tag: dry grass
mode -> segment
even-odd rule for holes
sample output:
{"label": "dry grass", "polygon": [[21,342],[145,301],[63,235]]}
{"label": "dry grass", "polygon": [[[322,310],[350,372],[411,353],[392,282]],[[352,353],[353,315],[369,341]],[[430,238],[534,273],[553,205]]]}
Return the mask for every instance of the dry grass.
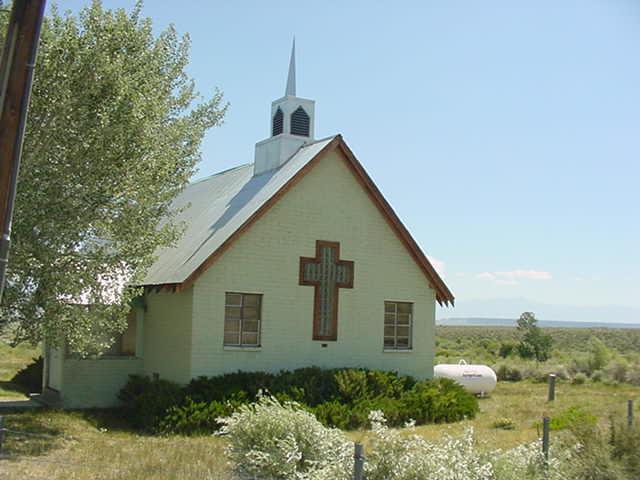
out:
{"label": "dry grass", "polygon": [[[475,419],[446,425],[426,425],[417,427],[415,431],[429,440],[440,440],[444,434],[457,435],[470,426],[474,428],[481,448],[492,449],[498,448],[505,449],[541,438],[540,425],[543,416],[555,416],[571,407],[578,407],[596,416],[603,425],[608,425],[611,416],[623,421],[626,417],[627,399],[633,399],[640,408],[640,387],[625,385],[612,386],[600,384],[573,385],[566,383],[558,383],[556,390],[556,401],[547,403],[547,385],[527,382],[500,382],[491,397],[480,399],[481,411]],[[512,420],[515,428],[511,430],[498,429],[493,427],[494,422],[505,417]],[[352,432],[352,438],[367,441],[367,432]],[[635,416],[640,417],[640,413]]]}
{"label": "dry grass", "polygon": [[128,479],[133,480],[152,479],[232,479],[223,450],[224,440],[212,437],[158,437],[139,435],[120,428],[117,423],[101,414],[38,411],[7,416],[8,428],[45,435],[42,439],[38,437],[20,438],[10,434],[7,438],[5,453],[13,458],[9,460],[0,460],[0,479],[45,479],[49,480],[94,479]]}

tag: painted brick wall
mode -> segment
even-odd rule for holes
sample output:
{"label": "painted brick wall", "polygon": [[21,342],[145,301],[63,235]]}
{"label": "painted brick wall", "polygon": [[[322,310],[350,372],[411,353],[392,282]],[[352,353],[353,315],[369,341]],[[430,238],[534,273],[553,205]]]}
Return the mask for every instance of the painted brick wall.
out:
{"label": "painted brick wall", "polygon": [[185,384],[190,378],[191,342],[191,320],[193,289],[190,288],[184,291],[175,293],[164,291],[147,294],[147,310],[144,314],[143,348],[144,370],[146,374],[158,373],[163,378]]}
{"label": "painted brick wall", "polygon": [[127,357],[120,358],[98,359],[65,359],[63,363],[63,374],[64,382],[62,392],[62,400],[64,408],[111,407],[118,404],[117,395],[119,391],[126,382],[130,374],[142,373],[142,359]]}
{"label": "painted brick wall", "polygon": [[[193,313],[191,361],[191,376],[212,375],[239,370],[275,370],[313,365],[326,367],[357,366],[398,371],[424,378],[432,377],[433,371],[435,308],[435,295],[425,277],[345,164],[340,152],[334,152],[322,160],[265,215],[259,220],[197,280],[193,287]],[[336,342],[312,341],[313,287],[298,285],[299,256],[315,256],[315,240],[340,241],[342,259],[355,261],[354,289],[340,289],[338,338]],[[262,347],[257,351],[224,349],[223,343],[224,304],[226,291],[263,293],[262,322]],[[383,351],[384,300],[414,302],[413,352],[391,353]]]}

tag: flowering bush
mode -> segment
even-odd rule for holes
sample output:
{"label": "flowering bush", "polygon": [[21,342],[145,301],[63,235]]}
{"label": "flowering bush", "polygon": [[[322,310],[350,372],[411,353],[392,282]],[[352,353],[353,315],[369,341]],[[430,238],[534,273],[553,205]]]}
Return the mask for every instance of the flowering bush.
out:
{"label": "flowering bush", "polygon": [[[439,443],[432,443],[417,435],[406,435],[399,431],[389,429],[381,412],[373,411],[370,416],[373,437],[365,466],[367,480],[413,480],[435,478],[442,480],[490,480],[494,479],[492,463],[474,450],[473,429],[467,429],[461,438],[446,437],[444,441]],[[413,424],[408,424],[406,428],[413,428]]]}
{"label": "flowering bush", "polygon": [[[217,419],[223,426],[220,434],[228,436],[228,454],[241,474],[264,480],[350,480],[353,470],[353,445],[341,431],[323,426],[313,415],[294,402],[282,403],[272,397],[262,396],[254,405],[243,405],[230,417]],[[382,412],[374,411],[369,414],[371,425],[371,437],[366,449],[365,476],[366,480],[423,480],[428,479],[451,480],[556,480],[572,478],[569,471],[572,450],[565,448],[553,449],[546,469],[539,442],[523,445],[512,450],[481,453],[476,447],[472,428],[467,429],[462,436],[455,438],[447,436],[440,442],[430,442],[410,431],[415,427],[413,423],[405,424],[405,431],[390,429]]]}
{"label": "flowering bush", "polygon": [[260,395],[256,403],[242,405],[231,416],[217,420],[222,426],[219,434],[229,436],[228,455],[241,473],[263,479],[301,480],[306,479],[347,479],[346,473],[351,469],[353,444],[349,442],[341,431],[325,427],[310,413],[302,409],[298,404],[291,402],[280,403],[276,398]]}

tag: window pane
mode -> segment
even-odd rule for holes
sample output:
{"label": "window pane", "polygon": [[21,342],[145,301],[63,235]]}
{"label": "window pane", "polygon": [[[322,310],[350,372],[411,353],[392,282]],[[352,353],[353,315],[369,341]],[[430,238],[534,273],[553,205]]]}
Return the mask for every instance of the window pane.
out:
{"label": "window pane", "polygon": [[397,329],[397,335],[400,337],[409,337],[409,327],[407,326],[398,326]]}
{"label": "window pane", "polygon": [[247,294],[243,296],[243,305],[246,306],[252,306],[256,307],[259,306],[260,296],[261,295],[255,295]]}
{"label": "window pane", "polygon": [[259,311],[258,307],[252,307],[244,306],[242,310],[243,315],[243,319],[248,319],[255,320],[259,318]]}
{"label": "window pane", "polygon": [[240,340],[239,336],[239,332],[235,333],[226,333],[225,331],[224,338],[224,344],[227,345],[239,345],[239,340]]}
{"label": "window pane", "polygon": [[228,319],[240,319],[241,317],[241,307],[229,307],[229,306],[225,308],[225,318]]}
{"label": "window pane", "polygon": [[258,334],[256,333],[249,333],[243,332],[243,345],[257,345],[258,343]]}
{"label": "window pane", "polygon": [[395,334],[395,327],[393,326],[385,326],[384,329],[384,336],[387,337],[393,337]]}
{"label": "window pane", "polygon": [[242,327],[243,332],[251,332],[256,333],[258,332],[259,322],[256,320],[244,320],[243,323],[243,329]]}
{"label": "window pane", "polygon": [[392,302],[385,302],[385,313],[395,313],[396,309],[396,304]]}
{"label": "window pane", "polygon": [[226,319],[225,322],[225,333],[230,332],[228,333],[239,332],[240,330],[240,320],[238,319]]}
{"label": "window pane", "polygon": [[408,303],[398,303],[398,311],[399,313],[410,314],[412,311],[412,304]]}
{"label": "window pane", "polygon": [[404,338],[398,337],[397,340],[397,347],[400,348],[409,348],[409,338]]}
{"label": "window pane", "polygon": [[398,318],[397,323],[400,325],[409,325],[411,316],[408,314],[398,314]]}
{"label": "window pane", "polygon": [[395,314],[385,314],[385,324],[390,325],[394,325],[396,317]]}
{"label": "window pane", "polygon": [[385,337],[384,340],[384,347],[393,348],[394,348],[395,344],[394,339],[393,337]]}
{"label": "window pane", "polygon": [[238,294],[227,293],[226,296],[226,305],[236,306],[240,306],[241,305],[242,295]]}

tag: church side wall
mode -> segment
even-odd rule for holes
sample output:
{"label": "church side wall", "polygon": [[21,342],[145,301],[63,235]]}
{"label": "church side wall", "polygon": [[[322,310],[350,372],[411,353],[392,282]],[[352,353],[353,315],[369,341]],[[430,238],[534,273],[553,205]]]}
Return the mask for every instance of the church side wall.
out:
{"label": "church side wall", "polygon": [[[340,153],[336,151],[324,158],[296,185],[226,251],[194,284],[191,371],[192,376],[213,375],[240,370],[245,371],[291,369],[304,366],[338,367],[347,366],[392,370],[422,378],[432,377],[435,342],[435,295],[422,272],[346,165]],[[314,287],[298,285],[300,256],[315,257],[316,239],[340,242],[340,259],[355,261],[354,289],[339,289],[338,341],[313,341],[312,332]],[[223,347],[225,292],[263,293],[261,348],[248,349]],[[383,350],[384,300],[413,302],[413,351],[388,352]]]}
{"label": "church side wall", "polygon": [[144,372],[149,375],[156,373],[162,378],[185,384],[190,378],[191,344],[191,321],[193,290],[190,288],[181,292],[169,292],[165,291],[148,293],[146,297],[147,309],[144,315],[143,355],[144,359]]}

